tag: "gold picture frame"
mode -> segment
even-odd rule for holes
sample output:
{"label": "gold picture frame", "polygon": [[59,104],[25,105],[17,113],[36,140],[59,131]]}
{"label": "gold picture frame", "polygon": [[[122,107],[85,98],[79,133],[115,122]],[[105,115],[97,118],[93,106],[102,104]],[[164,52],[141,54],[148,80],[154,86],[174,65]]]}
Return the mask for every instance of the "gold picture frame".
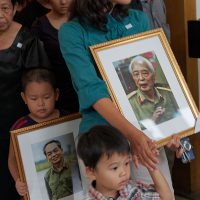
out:
{"label": "gold picture frame", "polygon": [[[170,139],[171,135],[176,133],[183,137],[188,136],[194,133],[194,127],[198,114],[198,110],[172,51],[162,29],[156,29],[146,32],[114,40],[91,46],[90,49],[102,77],[105,81],[111,97],[117,107],[127,120],[140,129],[148,136],[153,139],[156,140],[159,146],[165,145]],[[147,89],[147,82],[138,85],[137,80],[133,81],[133,76],[130,72],[130,66],[137,59],[147,60],[151,73],[154,73],[154,89],[157,94],[158,101],[167,102],[154,108],[152,104],[146,102],[150,101],[143,95],[145,88]],[[153,118],[153,115],[156,109],[162,109],[162,114],[160,118]],[[136,76],[143,72],[139,72]],[[143,92],[141,93],[142,88],[143,88]]]}
{"label": "gold picture frame", "polygon": [[45,184],[45,176],[46,172],[51,168],[43,151],[44,145],[53,140],[55,141],[59,141],[64,155],[64,159],[66,159],[68,163],[68,167],[73,167],[70,172],[71,177],[73,185],[73,193],[61,198],[63,200],[68,200],[73,199],[77,200],[83,198],[83,178],[81,173],[79,160],[76,154],[76,146],[77,138],[79,130],[79,125],[81,120],[81,116],[78,112],[74,114],[70,115],[59,118],[41,123],[11,131],[11,135],[18,168],[20,177],[22,181],[27,183],[28,188],[28,192],[24,198],[26,200],[50,200],[51,198],[49,195],[49,190]]}

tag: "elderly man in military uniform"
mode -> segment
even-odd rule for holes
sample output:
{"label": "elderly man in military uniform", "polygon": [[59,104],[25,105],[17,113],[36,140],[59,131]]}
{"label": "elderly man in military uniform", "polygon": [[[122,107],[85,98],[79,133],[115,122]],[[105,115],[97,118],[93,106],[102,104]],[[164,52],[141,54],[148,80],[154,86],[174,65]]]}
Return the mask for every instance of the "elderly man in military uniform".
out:
{"label": "elderly man in military uniform", "polygon": [[148,119],[152,120],[156,124],[164,122],[173,118],[178,114],[178,106],[176,101],[170,88],[160,87],[155,87],[155,70],[152,64],[149,60],[142,56],[135,56],[132,60],[129,66],[129,70],[135,83],[137,87],[137,90],[132,92],[129,96],[129,100],[137,119],[140,123],[141,129],[146,129],[141,123],[142,120]]}
{"label": "elderly man in military uniform", "polygon": [[64,158],[64,154],[60,141],[56,140],[52,140],[45,144],[43,151],[51,165],[52,165],[50,169],[46,172],[45,177],[45,182],[47,190],[49,197],[50,200],[56,200],[73,194],[73,187],[71,173],[71,169],[70,165]]}

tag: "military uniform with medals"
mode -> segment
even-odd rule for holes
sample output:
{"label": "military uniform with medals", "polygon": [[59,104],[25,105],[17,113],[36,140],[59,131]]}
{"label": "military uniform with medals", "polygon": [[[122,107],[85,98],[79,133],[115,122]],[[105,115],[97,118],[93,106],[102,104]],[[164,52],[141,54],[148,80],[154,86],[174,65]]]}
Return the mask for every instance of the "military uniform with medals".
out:
{"label": "military uniform with medals", "polygon": [[[169,120],[177,116],[178,114],[178,106],[173,94],[169,88],[161,87],[155,87],[155,97],[154,101],[149,101],[151,100],[146,99],[144,95],[139,89],[133,92],[129,96],[129,101],[133,109],[137,119],[140,123],[141,120],[148,119],[152,119],[153,114],[158,107],[165,108],[164,114],[163,114],[161,118],[157,123],[158,124]],[[145,127],[140,124],[141,127],[144,131]]]}

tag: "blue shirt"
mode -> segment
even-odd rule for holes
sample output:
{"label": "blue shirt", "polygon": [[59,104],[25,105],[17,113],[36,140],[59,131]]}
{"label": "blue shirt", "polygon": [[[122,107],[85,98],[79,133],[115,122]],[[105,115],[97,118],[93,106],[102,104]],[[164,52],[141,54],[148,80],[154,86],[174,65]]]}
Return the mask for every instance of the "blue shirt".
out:
{"label": "blue shirt", "polygon": [[[104,81],[102,79],[96,65],[93,61],[92,56],[89,50],[89,46],[119,38],[131,35],[149,30],[148,18],[143,12],[134,10],[130,10],[128,16],[121,21],[117,20],[110,15],[108,15],[107,32],[102,31],[94,27],[87,23],[82,20],[81,24],[77,18],[67,23],[63,24],[59,31],[59,39],[61,51],[68,67],[72,78],[73,85],[78,95],[80,111],[82,115],[82,121],[80,125],[80,132],[85,132],[93,126],[103,124],[108,124],[108,122],[103,118],[93,109],[92,105],[96,102],[102,98],[110,98],[107,88]],[[133,26],[128,29],[126,27],[129,23]]]}

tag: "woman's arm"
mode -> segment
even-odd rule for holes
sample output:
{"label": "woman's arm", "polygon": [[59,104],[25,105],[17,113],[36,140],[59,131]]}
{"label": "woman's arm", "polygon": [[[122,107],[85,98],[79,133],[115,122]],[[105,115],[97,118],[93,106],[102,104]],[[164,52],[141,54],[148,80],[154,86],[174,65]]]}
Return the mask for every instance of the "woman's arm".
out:
{"label": "woman's arm", "polygon": [[150,147],[154,148],[150,139],[147,137],[139,130],[125,119],[125,118],[118,110],[111,100],[107,98],[103,98],[99,100],[98,100],[93,106],[96,111],[100,114],[113,126],[121,131],[126,137],[129,140],[134,151],[133,153],[137,155],[142,163],[150,170],[152,170],[156,168],[156,163],[158,163],[158,159],[156,158],[155,154],[153,154],[150,148]]}

